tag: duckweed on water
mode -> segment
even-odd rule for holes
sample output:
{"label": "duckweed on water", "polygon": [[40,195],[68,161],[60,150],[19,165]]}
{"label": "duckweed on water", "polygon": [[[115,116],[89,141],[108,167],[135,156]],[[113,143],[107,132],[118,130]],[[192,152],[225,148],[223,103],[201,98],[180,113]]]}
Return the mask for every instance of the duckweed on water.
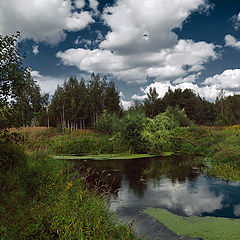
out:
{"label": "duckweed on water", "polygon": [[158,155],[140,154],[105,154],[101,154],[99,155],[87,155],[83,156],[67,155],[63,156],[65,155],[52,156],[52,158],[60,160],[113,160],[122,159],[120,160],[129,159],[136,159],[154,157]]}
{"label": "duckweed on water", "polygon": [[148,208],[143,212],[155,218],[162,223],[169,229],[175,233],[180,236],[185,236],[202,238],[204,240],[239,240],[240,232],[240,219],[234,219],[210,217],[200,217],[194,216],[188,217],[184,217],[173,214],[165,209],[160,209]]}

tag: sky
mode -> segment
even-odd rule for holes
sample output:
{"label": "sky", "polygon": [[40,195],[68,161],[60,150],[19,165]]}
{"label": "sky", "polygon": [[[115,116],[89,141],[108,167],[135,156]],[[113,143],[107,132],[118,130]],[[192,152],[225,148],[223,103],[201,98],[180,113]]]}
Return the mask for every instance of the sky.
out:
{"label": "sky", "polygon": [[160,97],[164,96],[169,87],[173,89],[180,88],[184,89],[189,88],[206,99],[214,102],[219,92],[223,89],[226,96],[240,93],[240,0],[234,0],[135,0],[0,0],[0,35],[10,35],[20,31],[21,35],[19,41],[22,45],[21,51],[27,54],[24,64],[31,67],[31,74],[40,86],[43,92],[47,92],[53,95],[57,86],[74,75],[79,79],[83,78],[88,81],[92,72],[108,77],[107,79],[115,82],[120,93],[122,103],[125,109],[135,100],[143,100],[151,87],[155,87]]}

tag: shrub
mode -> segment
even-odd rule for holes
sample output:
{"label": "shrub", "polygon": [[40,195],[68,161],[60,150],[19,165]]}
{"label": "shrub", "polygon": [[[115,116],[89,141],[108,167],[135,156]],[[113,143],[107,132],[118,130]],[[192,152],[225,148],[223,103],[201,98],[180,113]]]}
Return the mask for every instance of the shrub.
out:
{"label": "shrub", "polygon": [[147,121],[147,119],[144,114],[138,113],[134,113],[130,113],[124,116],[121,120],[120,130],[120,134],[122,138],[133,152],[145,152],[146,150],[146,143],[142,136],[142,131],[145,127],[145,125]]}
{"label": "shrub", "polygon": [[148,150],[153,153],[160,153],[164,151],[168,151],[172,150],[173,144],[172,146],[171,133],[170,129],[171,130],[175,125],[176,127],[176,122],[168,117],[163,113],[158,115],[153,119],[147,119],[147,123],[146,123],[141,135],[144,140],[145,140]]}
{"label": "shrub", "polygon": [[96,124],[96,129],[101,132],[110,134],[119,130],[119,124],[120,120],[119,119],[115,114],[111,114],[104,110],[104,111],[97,121]]}
{"label": "shrub", "polygon": [[167,116],[174,119],[175,123],[176,121],[178,125],[182,127],[188,127],[193,125],[192,121],[188,118],[183,108],[182,111],[177,104],[177,106],[175,107],[168,106],[165,112],[166,116]]}

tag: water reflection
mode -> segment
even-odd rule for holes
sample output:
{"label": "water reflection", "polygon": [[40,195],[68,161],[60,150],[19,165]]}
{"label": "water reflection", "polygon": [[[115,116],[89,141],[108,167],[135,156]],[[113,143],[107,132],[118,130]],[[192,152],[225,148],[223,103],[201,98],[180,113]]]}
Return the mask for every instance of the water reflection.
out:
{"label": "water reflection", "polygon": [[233,206],[234,210],[234,214],[237,216],[240,216],[240,204],[235,205]]}
{"label": "water reflection", "polygon": [[126,182],[122,186],[118,193],[118,197],[112,198],[111,204],[111,208],[115,211],[121,211],[125,207],[131,207],[136,208],[136,206],[140,208],[151,207],[155,207],[166,208],[173,212],[177,213],[181,215],[200,215],[204,212],[208,212],[210,213],[216,210],[222,208],[223,195],[222,194],[218,196],[211,192],[208,186],[207,180],[202,176],[197,178],[193,186],[190,181],[182,182],[177,181],[173,183],[170,179],[164,177],[160,180],[154,180],[148,181],[146,185],[147,187],[145,191],[143,196],[140,198],[134,193]]}
{"label": "water reflection", "polygon": [[110,204],[111,209],[121,215],[127,215],[131,216],[148,207],[165,208],[174,213],[186,216],[194,215],[205,216],[238,217],[240,217],[240,184],[236,183],[230,183],[217,179],[208,177],[200,173],[201,166],[193,161],[191,157],[170,157],[166,158],[158,158],[134,160],[96,161],[88,161],[87,165],[100,170],[106,170],[109,174],[103,180],[117,190],[116,195],[111,197]]}

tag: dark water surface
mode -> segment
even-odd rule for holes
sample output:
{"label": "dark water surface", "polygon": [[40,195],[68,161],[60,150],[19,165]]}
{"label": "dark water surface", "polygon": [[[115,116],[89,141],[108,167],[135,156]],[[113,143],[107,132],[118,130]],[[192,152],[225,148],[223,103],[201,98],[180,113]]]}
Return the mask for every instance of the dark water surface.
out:
{"label": "dark water surface", "polygon": [[[169,236],[172,234],[166,230],[164,226],[142,214],[142,210],[149,207],[160,208],[164,208],[176,214],[184,216],[189,216],[193,215],[200,216],[210,216],[232,218],[240,218],[240,183],[233,182],[229,182],[204,175],[200,170],[201,166],[195,164],[192,157],[179,157],[152,158],[129,160],[114,160],[98,161],[90,160],[84,163],[86,165],[101,171],[106,170],[108,174],[105,174],[104,181],[110,185],[117,192],[110,197],[110,209],[115,213],[119,215],[124,222],[128,222],[134,219],[137,230],[140,233],[146,234],[146,232],[151,235],[148,239],[181,239],[176,236]],[[192,239],[190,238],[180,238],[183,239]],[[153,232],[155,232],[154,238],[153,237]],[[83,164],[79,161],[79,165]]]}

